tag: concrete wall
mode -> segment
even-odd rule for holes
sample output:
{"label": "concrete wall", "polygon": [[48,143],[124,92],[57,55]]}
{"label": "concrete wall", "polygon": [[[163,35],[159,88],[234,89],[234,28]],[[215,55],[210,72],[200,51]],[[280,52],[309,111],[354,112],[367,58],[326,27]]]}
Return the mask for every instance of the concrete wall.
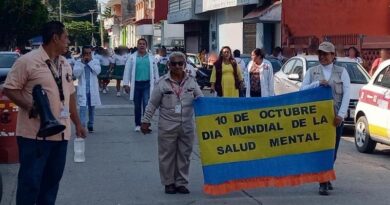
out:
{"label": "concrete wall", "polygon": [[287,25],[290,31],[293,36],[300,36],[315,35],[321,38],[324,34],[329,35],[349,34],[382,35],[390,35],[390,17],[389,0],[305,0],[284,0],[282,7],[282,22]]}
{"label": "concrete wall", "polygon": [[[212,31],[216,31],[217,35],[216,34],[217,42],[217,52],[224,46],[230,46],[232,50],[236,49],[243,50],[243,24],[242,20],[243,16],[243,7],[241,6],[236,7],[228,8],[215,11],[215,17],[210,19],[210,23],[214,23],[216,25],[210,27],[210,32],[212,36]],[[210,38],[210,44],[212,44],[212,38]],[[211,22],[212,20],[215,22]]]}

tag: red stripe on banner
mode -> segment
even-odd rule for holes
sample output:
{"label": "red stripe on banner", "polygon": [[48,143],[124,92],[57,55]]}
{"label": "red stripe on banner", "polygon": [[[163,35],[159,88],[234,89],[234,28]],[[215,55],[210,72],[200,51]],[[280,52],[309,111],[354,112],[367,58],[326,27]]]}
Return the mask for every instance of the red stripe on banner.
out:
{"label": "red stripe on banner", "polygon": [[221,195],[226,194],[233,191],[238,191],[244,189],[248,189],[262,187],[268,187],[272,186],[277,187],[294,186],[299,185],[304,183],[321,182],[331,181],[336,179],[335,170],[330,170],[328,171],[312,174],[306,174],[290,176],[282,177],[267,177],[247,179],[240,180],[236,180],[221,184],[217,185],[209,185],[205,184],[204,188],[204,192],[211,195]]}
{"label": "red stripe on banner", "polygon": [[362,102],[378,107],[379,107],[378,100],[382,100],[388,102],[388,104],[387,109],[390,110],[390,98],[388,98],[386,99],[384,94],[376,92],[370,90],[362,89],[361,91],[360,89],[360,94],[359,101]]}

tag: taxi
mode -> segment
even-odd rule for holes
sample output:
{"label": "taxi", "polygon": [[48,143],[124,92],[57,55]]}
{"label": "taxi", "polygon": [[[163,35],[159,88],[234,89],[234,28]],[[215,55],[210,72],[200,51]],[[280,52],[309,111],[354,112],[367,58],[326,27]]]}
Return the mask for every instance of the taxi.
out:
{"label": "taxi", "polygon": [[369,83],[361,88],[359,95],[359,99],[355,113],[355,145],[359,152],[370,153],[374,151],[377,143],[380,143],[390,145],[390,60],[383,61],[372,77]]}

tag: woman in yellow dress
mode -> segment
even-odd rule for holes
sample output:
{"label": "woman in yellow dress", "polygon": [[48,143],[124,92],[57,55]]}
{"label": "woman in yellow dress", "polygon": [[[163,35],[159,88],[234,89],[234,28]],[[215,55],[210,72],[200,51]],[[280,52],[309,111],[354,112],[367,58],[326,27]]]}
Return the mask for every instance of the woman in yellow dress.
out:
{"label": "woman in yellow dress", "polygon": [[214,68],[213,68],[210,80],[211,84],[211,92],[217,92],[217,96],[222,97],[239,97],[239,91],[242,85],[243,78],[241,73],[241,69],[232,56],[231,48],[225,45],[221,50],[218,59],[214,64]]}

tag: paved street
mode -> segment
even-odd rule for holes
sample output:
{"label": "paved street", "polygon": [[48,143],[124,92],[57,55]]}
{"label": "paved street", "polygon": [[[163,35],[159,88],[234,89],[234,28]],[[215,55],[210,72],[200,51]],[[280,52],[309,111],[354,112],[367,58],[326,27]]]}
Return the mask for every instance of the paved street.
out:
{"label": "paved street", "polygon": [[[336,164],[337,179],[334,183],[335,187],[330,196],[318,196],[318,184],[307,184],[299,187],[279,188],[269,188],[244,190],[223,196],[216,197],[205,195],[202,191],[203,178],[198,146],[196,142],[191,159],[190,182],[189,188],[192,194],[186,195],[165,195],[159,179],[157,156],[156,116],[152,126],[153,132],[149,136],[134,132],[134,119],[132,111],[132,105],[128,101],[128,96],[114,97],[114,87],[110,87],[110,93],[102,96],[103,106],[97,110],[95,129],[95,133],[89,135],[86,141],[86,163],[73,163],[73,144],[69,143],[67,161],[57,200],[58,205],[80,204],[85,205],[101,205],[160,204],[184,205],[219,204],[233,205],[237,204],[272,205],[286,204],[293,205],[331,204],[378,205],[390,205],[390,197],[388,193],[390,181],[390,148],[385,146],[379,146],[379,151],[370,155],[358,153],[354,147],[352,133],[347,133],[341,142],[338,160]],[[0,164],[0,171],[3,176],[5,191],[3,197],[2,205],[10,205],[15,204],[16,181],[18,165],[12,165]]]}

